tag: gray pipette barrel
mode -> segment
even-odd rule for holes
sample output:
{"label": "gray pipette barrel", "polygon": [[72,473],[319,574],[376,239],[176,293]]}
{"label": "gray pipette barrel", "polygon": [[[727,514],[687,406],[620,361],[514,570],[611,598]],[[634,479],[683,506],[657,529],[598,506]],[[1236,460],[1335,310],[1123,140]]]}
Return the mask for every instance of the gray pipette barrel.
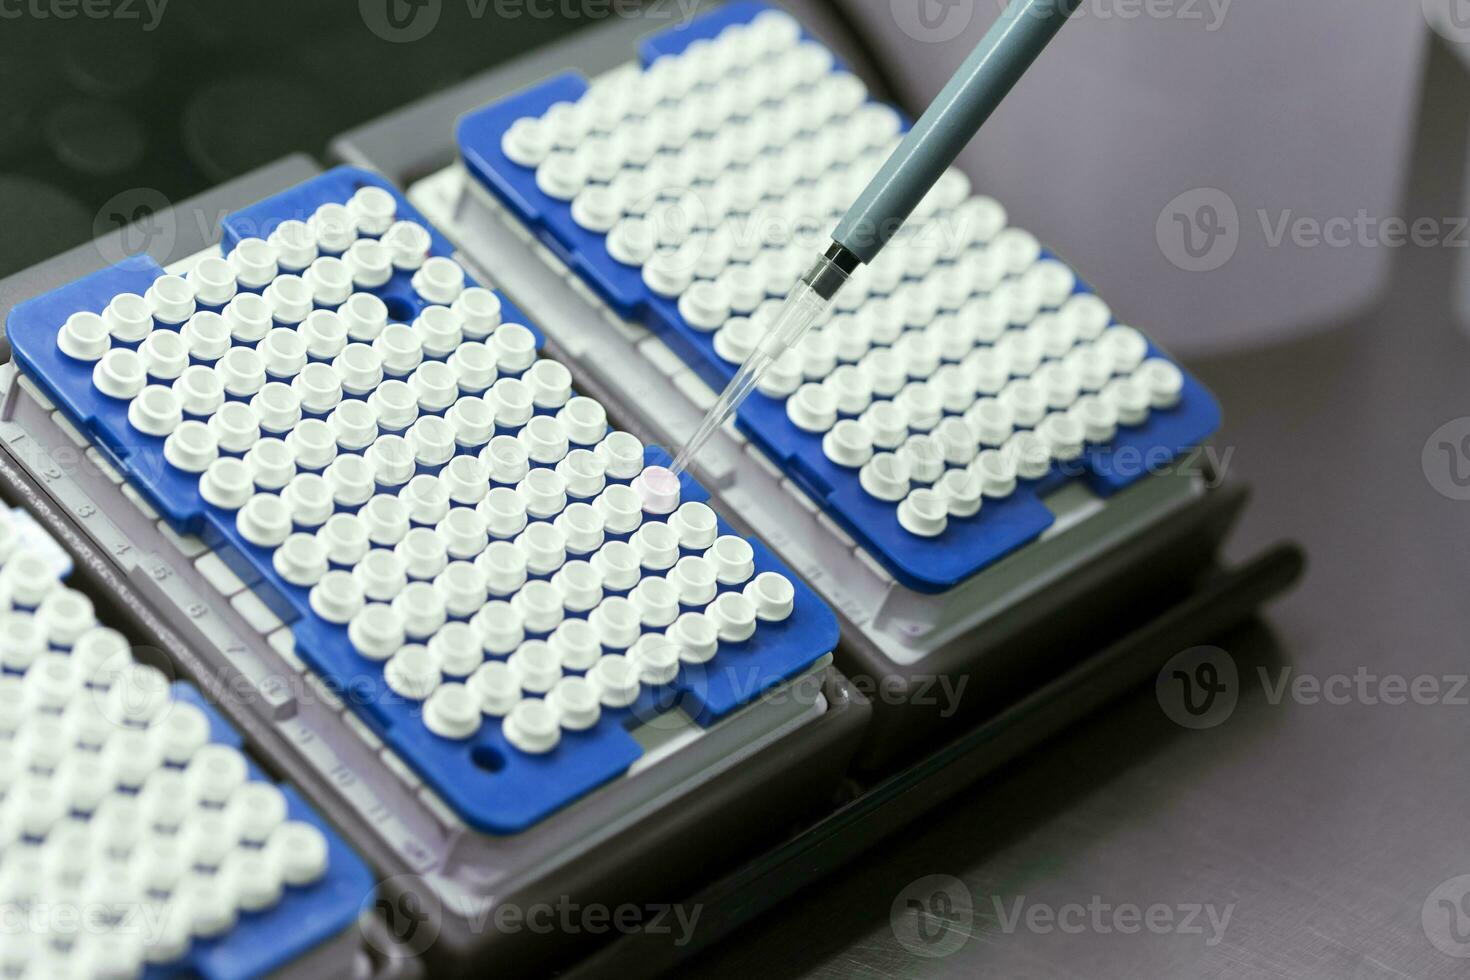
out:
{"label": "gray pipette barrel", "polygon": [[832,239],[863,263],[871,262],[1075,10],[1082,0],[1013,0],[1002,16],[998,19],[845,214]]}

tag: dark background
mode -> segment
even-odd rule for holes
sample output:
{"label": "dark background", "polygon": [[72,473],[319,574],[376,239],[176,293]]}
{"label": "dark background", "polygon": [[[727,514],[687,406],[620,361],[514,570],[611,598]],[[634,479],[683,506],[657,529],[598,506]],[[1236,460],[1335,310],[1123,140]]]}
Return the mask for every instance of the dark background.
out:
{"label": "dark background", "polygon": [[[152,31],[144,0],[114,0],[139,18],[0,18],[0,228],[0,275],[10,274],[93,237],[95,232],[116,227],[108,204],[118,193],[147,187],[176,202],[294,151],[321,157],[331,136],[593,22],[519,16],[512,21],[470,17],[467,3],[443,3],[439,26],[416,44],[392,44],[369,31],[354,0],[170,0]],[[144,201],[137,195],[123,202],[127,214]],[[27,10],[18,0],[0,10]]]}
{"label": "dark background", "polygon": [[[1218,640],[1248,680],[1228,721],[1205,732],[1178,729],[1143,690],[1030,755],[696,962],[696,976],[1327,977],[1462,977],[1470,961],[1445,955],[1425,935],[1426,904],[1438,885],[1470,870],[1470,706],[1275,703],[1254,679],[1257,667],[1323,678],[1343,674],[1452,677],[1470,671],[1469,505],[1443,492],[1445,476],[1424,461],[1439,427],[1470,416],[1470,349],[1456,309],[1466,249],[1440,246],[1398,250],[1387,289],[1370,305],[1332,322],[1304,324],[1289,336],[1185,358],[1224,404],[1231,476],[1251,482],[1257,494],[1230,552],[1239,558],[1286,536],[1302,542],[1312,564],[1305,582],[1257,623]],[[353,2],[172,0],[155,32],[128,21],[0,19],[0,277],[88,239],[153,200],[177,201],[292,151],[320,157],[335,134],[596,21],[468,19],[463,4],[445,3],[440,27],[419,43],[392,45],[371,33]],[[1399,210],[1405,217],[1463,215],[1468,80],[1458,53],[1429,32]],[[1208,946],[1200,935],[1005,932],[993,903],[1086,904],[1095,896],[1111,904],[1232,906],[1224,941]],[[929,874],[956,878],[976,908],[960,950],[942,958],[920,958],[899,944],[889,915],[909,884]],[[922,99],[897,59],[847,29],[829,0],[803,4],[876,88]],[[1270,105],[1234,106],[1245,115]]]}

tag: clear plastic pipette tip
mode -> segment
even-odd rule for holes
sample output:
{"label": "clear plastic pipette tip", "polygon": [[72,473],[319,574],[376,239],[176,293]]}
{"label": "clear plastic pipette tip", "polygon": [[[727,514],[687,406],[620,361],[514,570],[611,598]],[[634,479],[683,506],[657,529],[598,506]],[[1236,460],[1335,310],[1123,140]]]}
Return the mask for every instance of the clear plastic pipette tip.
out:
{"label": "clear plastic pipette tip", "polygon": [[757,386],[767,369],[788,350],[792,349],[827,307],[831,297],[823,298],[805,279],[798,282],[785,301],[759,343],[746,359],[705,417],[696,431],[679,452],[670,469],[675,476],[683,472],[706,442]]}

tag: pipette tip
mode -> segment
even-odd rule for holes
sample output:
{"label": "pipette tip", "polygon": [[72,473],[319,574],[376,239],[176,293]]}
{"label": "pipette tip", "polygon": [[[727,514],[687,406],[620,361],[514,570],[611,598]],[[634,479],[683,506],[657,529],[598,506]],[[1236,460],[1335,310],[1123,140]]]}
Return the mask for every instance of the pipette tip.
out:
{"label": "pipette tip", "polygon": [[757,386],[764,372],[784,354],[795,347],[810,327],[823,313],[838,289],[847,280],[847,272],[827,256],[822,256],[809,272],[796,284],[768,326],[760,341],[750,353],[693,435],[679,452],[671,468],[671,473],[676,477],[688,467],[695,456],[713,434]]}

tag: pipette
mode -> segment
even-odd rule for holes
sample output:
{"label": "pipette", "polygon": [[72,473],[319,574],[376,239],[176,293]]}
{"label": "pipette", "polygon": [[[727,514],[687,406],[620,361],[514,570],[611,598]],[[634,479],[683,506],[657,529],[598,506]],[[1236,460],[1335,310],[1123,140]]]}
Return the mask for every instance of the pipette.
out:
{"label": "pipette", "polygon": [[673,462],[675,476],[686,468],[703,445],[757,386],[765,371],[788,350],[795,347],[860,264],[871,262],[1079,5],[1082,0],[1013,0],[861,193],[835,229],[831,245],[794,287],[756,345]]}

